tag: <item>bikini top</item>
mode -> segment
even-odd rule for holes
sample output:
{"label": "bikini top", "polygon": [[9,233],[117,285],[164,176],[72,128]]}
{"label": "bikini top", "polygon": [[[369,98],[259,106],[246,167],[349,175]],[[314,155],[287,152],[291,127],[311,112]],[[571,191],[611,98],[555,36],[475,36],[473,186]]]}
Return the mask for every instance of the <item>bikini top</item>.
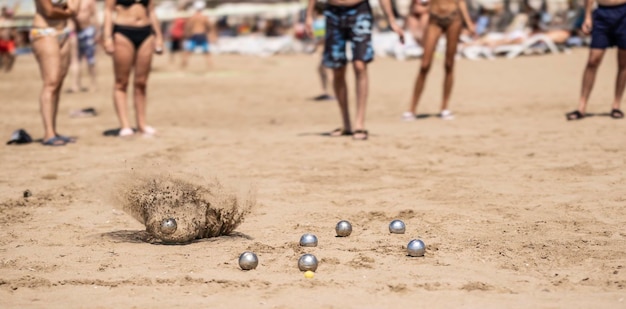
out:
{"label": "bikini top", "polygon": [[144,7],[148,7],[150,0],[116,0],[116,5],[120,5],[126,7],[128,7],[135,4],[140,4],[144,6]]}

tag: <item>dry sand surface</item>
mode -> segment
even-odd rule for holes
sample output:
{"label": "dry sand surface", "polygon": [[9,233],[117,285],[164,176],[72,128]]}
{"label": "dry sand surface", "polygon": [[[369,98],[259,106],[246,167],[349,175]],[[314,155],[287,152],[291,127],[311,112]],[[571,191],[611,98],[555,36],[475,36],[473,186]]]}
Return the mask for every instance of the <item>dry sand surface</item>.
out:
{"label": "dry sand surface", "polygon": [[[215,70],[202,74],[202,58],[193,58],[190,72],[183,73],[167,66],[167,57],[156,58],[149,86],[149,122],[160,131],[160,137],[123,139],[102,136],[103,131],[118,127],[111,99],[111,63],[105,56],[99,57],[101,89],[96,93],[63,94],[59,117],[59,132],[78,136],[78,144],[49,149],[38,144],[1,147],[0,225],[0,308],[46,307],[135,308],[209,307],[214,308],[378,308],[451,307],[474,308],[626,308],[626,120],[614,120],[604,115],[610,110],[616,67],[616,50],[610,50],[600,71],[589,111],[598,115],[578,122],[565,122],[564,113],[575,108],[586,51],[578,49],[571,54],[490,61],[459,61],[452,107],[458,117],[451,122],[429,117],[410,123],[400,121],[400,114],[405,110],[419,62],[379,58],[370,67],[371,84],[367,127],[372,135],[367,143],[318,135],[340,125],[335,102],[314,102],[306,99],[319,94],[315,68],[318,58],[310,56],[284,56],[269,58],[217,56]],[[178,246],[152,244],[143,241],[145,227],[113,201],[119,183],[136,173],[187,174],[191,179],[216,177],[237,187],[256,187],[257,204],[232,236],[213,238]],[[0,75],[0,133],[6,140],[14,129],[24,128],[37,139],[43,135],[37,100],[40,82],[36,64],[30,55],[19,58],[14,73]],[[419,112],[431,115],[439,109],[443,61],[438,57]],[[297,267],[297,258],[304,253],[314,253],[321,261],[314,278],[306,280]],[[261,262],[256,270],[244,272],[237,265],[238,255],[247,249],[257,253]],[[404,248],[411,238],[422,238],[428,247],[424,258],[408,258]],[[351,221],[355,230],[349,238],[335,238],[334,226],[341,218]],[[100,113],[96,118],[69,118],[70,110],[94,106]],[[299,236],[309,231],[319,236],[318,248],[299,248]],[[388,223],[397,218],[408,224],[405,235],[388,234]],[[26,189],[34,194],[28,198],[21,197]]]}

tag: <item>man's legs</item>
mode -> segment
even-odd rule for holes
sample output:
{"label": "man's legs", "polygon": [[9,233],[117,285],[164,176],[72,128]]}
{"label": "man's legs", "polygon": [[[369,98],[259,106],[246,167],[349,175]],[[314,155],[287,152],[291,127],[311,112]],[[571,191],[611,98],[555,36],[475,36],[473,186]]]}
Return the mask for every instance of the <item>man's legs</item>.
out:
{"label": "man's legs", "polygon": [[583,76],[581,95],[579,103],[578,111],[583,115],[585,115],[587,105],[589,97],[593,87],[595,80],[597,71],[605,53],[605,49],[596,49],[592,48],[590,51],[588,60]]}
{"label": "man's legs", "polygon": [[371,40],[373,19],[370,6],[366,0],[355,8],[356,12],[351,20],[353,23],[350,30],[349,36],[352,43],[353,67],[355,72],[356,82],[356,94],[357,104],[355,124],[355,129],[353,133],[353,139],[358,140],[364,140],[368,139],[368,133],[365,129],[365,116],[368,92],[368,84],[367,63],[371,62],[374,58],[374,51]]}
{"label": "man's legs", "polygon": [[612,109],[616,110],[620,110],[621,101],[623,97],[624,91],[626,87],[626,49],[621,49],[621,47],[618,51],[618,71],[616,81],[615,93],[615,97],[614,101],[612,105]]}
{"label": "man's legs", "polygon": [[323,64],[325,67],[332,68],[333,74],[333,88],[340,110],[343,127],[337,130],[330,132],[330,136],[341,136],[351,134],[352,130],[349,113],[346,77],[346,66],[347,60],[345,51],[347,42],[346,37],[340,26],[342,17],[337,9],[328,9],[325,11],[326,21],[326,35],[323,56]]}
{"label": "man's legs", "polygon": [[[356,80],[356,93],[357,103],[355,127],[355,131],[360,130],[364,130],[365,115],[368,92],[369,89],[368,85],[368,81],[367,64],[363,61],[359,60],[355,60],[353,64]],[[360,136],[364,133],[360,133],[354,136],[355,139],[362,139],[367,137],[365,136]]]}
{"label": "man's legs", "polygon": [[351,127],[348,104],[348,98],[346,78],[346,65],[333,69],[333,86],[340,110],[343,125],[342,132],[333,131],[330,135],[336,136],[341,135],[345,132],[351,132]]}
{"label": "man's legs", "polygon": [[[80,55],[86,60],[88,67],[88,71],[90,78],[90,91],[95,91],[97,90],[96,51],[96,31],[93,26],[86,30],[86,37],[83,42],[79,42],[79,46],[82,50]],[[83,44],[83,46],[80,45]]]}
{"label": "man's legs", "polygon": [[203,42],[203,53],[205,58],[206,64],[206,68],[207,70],[211,69],[212,65],[212,63],[209,45],[208,39],[206,42]]}

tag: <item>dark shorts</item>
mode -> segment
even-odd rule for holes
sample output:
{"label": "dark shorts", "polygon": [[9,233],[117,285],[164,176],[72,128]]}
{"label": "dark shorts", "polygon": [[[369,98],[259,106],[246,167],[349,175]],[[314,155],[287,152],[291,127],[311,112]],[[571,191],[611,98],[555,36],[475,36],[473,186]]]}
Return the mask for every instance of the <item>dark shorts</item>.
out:
{"label": "dark shorts", "polygon": [[600,6],[593,12],[593,18],[591,48],[604,49],[615,46],[621,49],[626,49],[626,4],[623,4],[615,6]]}
{"label": "dark shorts", "polygon": [[182,39],[176,38],[177,39],[172,38],[170,44],[170,51],[173,52],[181,51],[182,49]]}
{"label": "dark shorts", "polygon": [[347,42],[351,41],[352,57],[352,61],[359,60],[365,62],[371,62],[374,57],[374,52],[371,39],[373,20],[371,8],[368,1],[364,1],[351,7],[346,7],[327,5],[324,13],[326,20],[325,42],[323,60],[324,66],[331,68],[337,68],[345,66],[347,62],[346,49]]}

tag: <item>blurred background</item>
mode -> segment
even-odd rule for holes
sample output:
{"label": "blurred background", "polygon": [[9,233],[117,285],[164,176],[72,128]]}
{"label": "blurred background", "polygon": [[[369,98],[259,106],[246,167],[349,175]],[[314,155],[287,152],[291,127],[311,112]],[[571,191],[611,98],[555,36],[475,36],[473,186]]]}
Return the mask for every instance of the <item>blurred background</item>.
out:
{"label": "blurred background", "polygon": [[[472,35],[468,33],[463,34],[458,56],[470,59],[492,59],[500,56],[512,58],[522,55],[565,52],[574,47],[584,46],[589,40],[579,30],[583,17],[583,0],[467,0],[471,15],[477,26],[477,33]],[[292,53],[312,53],[321,38],[307,38],[304,33],[304,13],[307,1],[294,0],[205,0],[206,7],[202,12],[211,18],[215,31],[211,49],[212,53],[226,53],[260,55],[268,55]],[[414,0],[392,0],[395,16],[407,32],[407,41],[405,45],[400,44],[396,36],[390,33],[378,0],[370,0],[376,19],[373,39],[377,56],[389,56],[401,60],[421,57],[422,50],[415,33],[421,29],[413,29],[409,20],[413,15]],[[34,2],[30,0],[0,0],[0,5],[3,9],[0,27],[11,30],[18,46],[18,54],[29,53],[28,31],[34,10]],[[156,11],[167,39],[168,30],[175,19],[185,18],[193,12],[191,0],[156,0]],[[101,22],[104,1],[98,1],[98,17]],[[319,9],[323,8],[325,1],[319,1]],[[319,13],[318,18],[323,20],[323,15]],[[441,47],[446,42],[442,38]]]}

